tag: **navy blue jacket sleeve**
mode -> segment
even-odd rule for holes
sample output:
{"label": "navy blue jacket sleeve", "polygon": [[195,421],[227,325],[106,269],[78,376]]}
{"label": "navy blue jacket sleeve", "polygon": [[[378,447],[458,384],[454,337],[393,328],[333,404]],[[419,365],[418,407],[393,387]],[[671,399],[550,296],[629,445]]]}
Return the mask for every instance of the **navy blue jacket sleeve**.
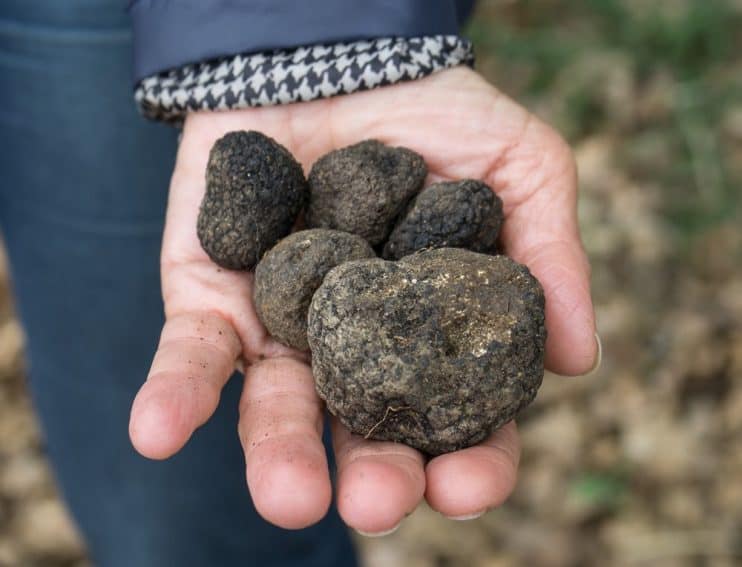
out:
{"label": "navy blue jacket sleeve", "polygon": [[383,37],[412,37],[456,34],[463,6],[472,2],[449,0],[133,0],[130,4],[135,39],[134,52],[134,81],[139,81],[148,76],[185,65],[228,55]]}

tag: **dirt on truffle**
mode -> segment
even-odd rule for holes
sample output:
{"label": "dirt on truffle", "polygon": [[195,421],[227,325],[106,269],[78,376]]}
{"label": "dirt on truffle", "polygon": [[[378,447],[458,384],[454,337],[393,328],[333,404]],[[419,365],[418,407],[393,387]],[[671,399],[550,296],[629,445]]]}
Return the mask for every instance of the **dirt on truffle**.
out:
{"label": "dirt on truffle", "polygon": [[257,266],[255,272],[254,300],[258,315],[271,335],[283,344],[302,350],[309,349],[307,338],[307,314],[312,297],[328,272],[333,268],[348,261],[375,257],[375,253],[368,243],[359,236],[339,231],[326,229],[311,229],[294,233],[282,240],[264,256]]}
{"label": "dirt on truffle", "polygon": [[358,234],[374,246],[382,244],[390,233],[395,219],[414,195],[421,189],[427,174],[427,167],[422,157],[407,148],[386,146],[375,140],[367,140],[357,144],[328,153],[314,164],[308,178],[310,190],[309,204],[306,216],[307,226],[311,228],[330,228]]}
{"label": "dirt on truffle", "polygon": [[377,259],[349,262],[330,271],[314,296],[310,308],[308,334],[317,389],[327,406],[351,431],[371,439],[400,441],[433,456],[476,444],[513,417],[534,398],[542,381],[545,337],[544,298],[541,286],[525,267],[504,256],[490,256],[452,247],[420,252],[395,263]]}
{"label": "dirt on truffle", "polygon": [[489,186],[479,181],[469,179],[458,181],[434,183],[417,195],[393,230],[383,250],[383,257],[387,259],[399,259],[416,251],[428,248],[455,247],[466,248],[473,251],[491,254],[496,252],[498,235],[504,219],[503,215],[502,202]]}
{"label": "dirt on truffle", "polygon": [[206,174],[207,187],[198,218],[197,231],[202,247],[216,264],[229,269],[251,269],[268,249],[289,233],[307,198],[307,186],[302,168],[289,151],[274,140],[261,133],[253,131],[229,132],[215,143],[210,153]]}

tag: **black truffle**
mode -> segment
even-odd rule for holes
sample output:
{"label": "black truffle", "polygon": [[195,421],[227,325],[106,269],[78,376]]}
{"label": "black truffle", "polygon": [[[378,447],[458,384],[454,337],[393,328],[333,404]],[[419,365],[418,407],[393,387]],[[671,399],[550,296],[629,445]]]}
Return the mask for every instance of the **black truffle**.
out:
{"label": "black truffle", "polygon": [[479,443],[533,400],[542,381],[545,337],[544,298],[541,286],[525,267],[504,256],[490,256],[452,247],[414,253],[395,263],[377,259],[348,262],[330,271],[312,299],[308,320],[308,336],[317,390],[327,406],[350,430],[368,438],[403,442],[433,456]]}
{"label": "black truffle", "polygon": [[265,253],[281,238],[289,233],[306,200],[308,192],[301,165],[295,160],[288,150],[269,137],[254,131],[230,132],[218,140],[211,149],[206,174],[206,193],[202,202],[197,224],[197,231],[202,247],[214,262],[227,269],[251,269]]}
{"label": "black truffle", "polygon": [[313,295],[331,269],[347,261],[375,257],[375,253],[368,243],[359,236],[335,230],[313,229],[297,232],[283,239],[262,258],[255,270],[254,300],[257,313],[271,335],[284,344],[302,350],[307,350],[307,312]]}
{"label": "black truffle", "polygon": [[360,235],[373,246],[383,243],[391,231],[394,220],[413,196],[421,189],[427,174],[427,168],[421,156],[406,148],[392,148],[374,140],[369,140],[326,154],[315,163],[309,174],[310,198],[306,219],[308,227],[333,228]]}
{"label": "black truffle", "polygon": [[436,183],[428,187],[416,196],[401,219],[394,228],[383,250],[383,257],[389,259],[399,259],[416,251],[428,248],[453,247],[465,248],[473,251],[492,254],[496,252],[497,239],[503,220],[502,202],[486,184],[475,180],[464,180],[460,181]]}

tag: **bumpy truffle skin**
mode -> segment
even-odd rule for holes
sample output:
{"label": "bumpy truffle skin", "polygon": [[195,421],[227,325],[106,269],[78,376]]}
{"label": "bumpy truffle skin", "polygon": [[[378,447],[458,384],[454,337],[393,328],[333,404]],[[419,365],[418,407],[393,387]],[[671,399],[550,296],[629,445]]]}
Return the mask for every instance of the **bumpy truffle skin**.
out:
{"label": "bumpy truffle skin", "polygon": [[308,335],[317,390],[329,408],[350,430],[367,438],[402,442],[433,456],[479,443],[533,400],[542,381],[545,338],[543,289],[526,268],[504,256],[490,256],[452,247],[423,251],[396,262],[373,259],[345,263],[329,272],[310,304]]}
{"label": "bumpy truffle skin", "polygon": [[339,231],[326,229],[312,229],[294,233],[282,240],[264,256],[257,266],[255,272],[254,300],[258,315],[271,335],[282,343],[300,350],[308,350],[307,335],[307,314],[312,297],[327,273],[333,268],[348,261],[375,257],[375,253],[368,243],[359,236]]}
{"label": "bumpy truffle skin", "polygon": [[202,201],[196,229],[202,246],[214,263],[229,269],[251,269],[278,240],[289,233],[308,196],[306,181],[301,166],[285,148],[269,137],[254,131],[229,132],[215,143],[210,153],[206,174],[206,193]]}
{"label": "bumpy truffle skin", "polygon": [[477,180],[464,180],[460,181],[436,183],[428,187],[416,196],[401,219],[394,228],[383,250],[383,257],[387,259],[398,259],[425,248],[458,247],[489,254],[495,253],[498,235],[503,221],[502,201],[495,194],[489,186]]}
{"label": "bumpy truffle skin", "polygon": [[413,196],[421,189],[427,174],[427,168],[422,157],[409,149],[389,147],[375,140],[369,140],[326,154],[315,163],[308,177],[310,190],[309,205],[306,216],[307,226],[336,229],[360,235],[373,246],[383,243],[391,231],[394,220]]}

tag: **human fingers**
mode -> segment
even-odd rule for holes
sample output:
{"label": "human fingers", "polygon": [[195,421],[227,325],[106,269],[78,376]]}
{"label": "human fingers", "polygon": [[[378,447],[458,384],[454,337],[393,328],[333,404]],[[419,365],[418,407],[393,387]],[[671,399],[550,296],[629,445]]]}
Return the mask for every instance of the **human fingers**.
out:
{"label": "human fingers", "polygon": [[372,441],[351,433],[334,417],[332,421],[333,442],[337,465],[337,507],[342,518],[349,526],[366,535],[381,535],[394,530],[406,516],[414,510],[422,499],[425,489],[424,459],[419,452],[400,443]]}
{"label": "human fingers", "polygon": [[240,408],[239,434],[245,454],[247,483],[257,511],[268,521],[283,528],[296,529],[314,524],[325,515],[331,502],[332,494],[327,460],[322,440],[323,412],[321,403],[315,391],[311,369],[304,363],[289,356],[259,361],[248,368]]}
{"label": "human fingers", "polygon": [[212,312],[184,312],[168,318],[164,326],[159,344],[147,379],[134,400],[130,418],[129,433],[134,447],[144,456],[155,459],[167,458],[183,447],[194,431],[212,415],[218,405],[221,389],[234,371],[235,362],[241,351],[240,341],[231,326],[224,318]]}
{"label": "human fingers", "polygon": [[432,459],[426,466],[426,500],[432,508],[452,519],[471,519],[482,515],[485,511],[498,506],[506,500],[515,487],[520,451],[520,445],[516,428],[514,422],[509,422],[480,444],[452,453],[441,455]]}

